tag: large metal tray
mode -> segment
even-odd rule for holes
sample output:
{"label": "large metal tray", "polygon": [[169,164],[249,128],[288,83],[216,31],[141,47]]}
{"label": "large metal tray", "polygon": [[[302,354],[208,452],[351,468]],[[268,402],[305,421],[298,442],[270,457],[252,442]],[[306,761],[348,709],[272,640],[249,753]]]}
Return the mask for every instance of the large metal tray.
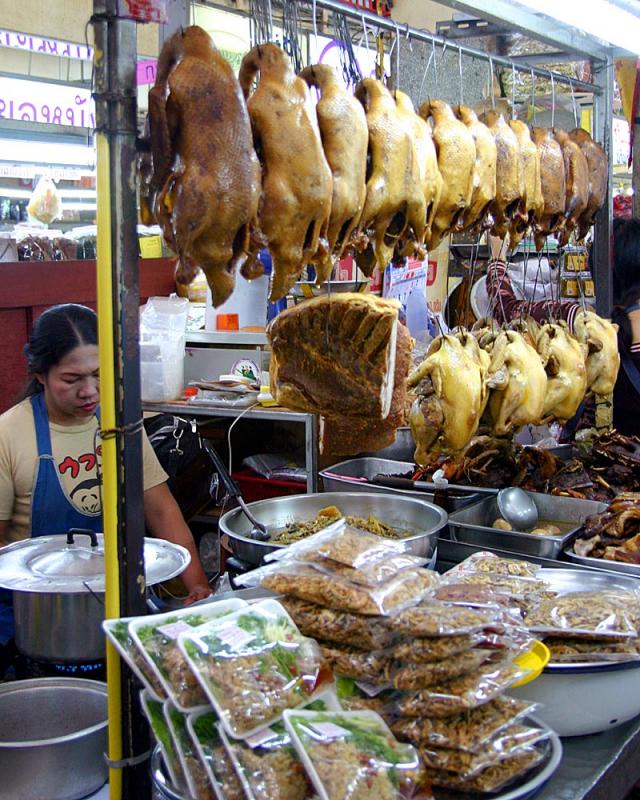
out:
{"label": "large metal tray", "polygon": [[588,516],[599,513],[607,508],[606,504],[592,501],[527,492],[537,507],[540,521],[553,523],[560,527],[562,534],[558,536],[546,536],[494,529],[492,525],[496,518],[500,517],[495,496],[486,498],[472,505],[452,513],[449,518],[449,530],[452,541],[482,546],[488,548],[551,559],[558,558],[566,544],[573,538]]}
{"label": "large metal tray", "polygon": [[[378,474],[400,474],[414,470],[414,463],[374,457],[361,457],[340,462],[320,472],[325,491],[338,492],[372,492],[413,497],[428,501],[433,501],[435,486],[431,483],[425,483],[430,488],[423,490],[409,490],[393,488],[371,483],[371,479]],[[475,502],[485,495],[495,495],[498,490],[477,487],[449,484],[449,500],[451,509],[456,510]]]}
{"label": "large metal tray", "polygon": [[574,563],[584,566],[592,567],[610,572],[626,574],[640,578],[640,565],[637,565],[597,558],[580,556],[573,552],[573,540],[563,548],[563,554],[566,559]]}

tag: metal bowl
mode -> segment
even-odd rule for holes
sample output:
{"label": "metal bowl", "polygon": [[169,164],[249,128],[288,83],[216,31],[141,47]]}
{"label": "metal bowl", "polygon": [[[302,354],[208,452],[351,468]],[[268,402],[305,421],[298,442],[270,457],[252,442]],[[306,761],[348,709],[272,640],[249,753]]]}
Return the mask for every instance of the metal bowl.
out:
{"label": "metal bowl", "polygon": [[[410,553],[428,558],[433,554],[438,538],[438,533],[447,523],[448,517],[445,511],[431,503],[410,497],[377,493],[355,493],[330,492],[273,498],[247,504],[255,517],[270,529],[284,528],[289,522],[313,520],[321,509],[334,505],[338,507],[343,514],[364,517],[371,515],[394,527],[415,531],[415,535],[405,538]],[[265,555],[285,545],[257,541],[248,537],[252,525],[239,507],[224,514],[219,523],[221,533],[227,535],[231,549],[236,557],[251,564],[261,564]]]}

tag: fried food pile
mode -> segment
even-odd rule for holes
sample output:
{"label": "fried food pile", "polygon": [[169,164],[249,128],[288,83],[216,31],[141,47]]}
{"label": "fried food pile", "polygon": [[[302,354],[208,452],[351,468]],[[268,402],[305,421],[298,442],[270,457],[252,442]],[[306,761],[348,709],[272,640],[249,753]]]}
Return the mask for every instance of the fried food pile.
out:
{"label": "fried food pile", "polygon": [[613,501],[605,512],[590,517],[585,521],[584,530],[574,544],[574,552],[578,555],[640,565],[640,493],[621,493]]}
{"label": "fried food pile", "polygon": [[[510,233],[512,247],[531,230],[540,250],[547,234],[556,234],[565,245],[573,233],[578,240],[585,237],[606,196],[608,170],[604,152],[585,130],[532,129],[491,110],[479,119],[469,107],[452,108],[443,100],[431,99],[416,111],[410,97],[371,78],[363,79],[353,93],[343,88],[335,71],[326,65],[309,65],[297,76],[286,53],[275,44],[259,44],[244,57],[238,79],[205,30],[194,26],[178,31],[164,45],[159,59],[156,83],[150,92],[148,126],[151,152],[140,156],[141,212],[144,222],[158,221],[167,242],[179,257],[178,280],[187,284],[201,266],[211,288],[214,306],[222,304],[233,291],[237,268],[247,280],[260,275],[259,249],[268,246],[274,263],[270,299],[274,301],[286,295],[307,265],[315,265],[318,283],[327,279],[340,256],[352,254],[365,275],[407,256],[422,258],[452,231],[490,228],[499,237]],[[308,87],[318,90],[319,100],[315,103]]]}

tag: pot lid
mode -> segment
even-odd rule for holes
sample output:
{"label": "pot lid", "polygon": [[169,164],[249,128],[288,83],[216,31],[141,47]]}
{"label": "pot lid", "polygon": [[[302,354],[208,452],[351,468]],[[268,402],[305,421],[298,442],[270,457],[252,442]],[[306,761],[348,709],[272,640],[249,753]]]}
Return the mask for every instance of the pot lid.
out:
{"label": "pot lid", "polygon": [[[77,593],[89,591],[101,593],[105,591],[104,570],[104,534],[96,534],[94,544],[88,534],[75,533],[74,535],[56,535],[32,538],[0,548],[0,587],[11,590],[47,593]],[[160,539],[144,538],[145,579],[148,586],[173,578],[183,572],[190,562],[190,553],[183,547]]]}

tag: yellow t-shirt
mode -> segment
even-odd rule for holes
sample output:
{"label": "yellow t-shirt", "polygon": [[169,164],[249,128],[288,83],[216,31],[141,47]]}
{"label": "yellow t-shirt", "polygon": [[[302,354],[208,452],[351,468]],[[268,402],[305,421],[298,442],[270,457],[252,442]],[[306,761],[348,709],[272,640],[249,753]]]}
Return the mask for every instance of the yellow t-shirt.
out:
{"label": "yellow t-shirt", "polygon": [[[0,521],[11,520],[8,535],[2,544],[26,538],[31,534],[31,501],[38,458],[35,426],[31,404],[28,398],[0,415]],[[95,434],[99,423],[95,416],[87,422],[76,426],[63,426],[50,422],[52,453],[62,486],[70,501],[80,512],[91,513],[101,511],[98,473],[101,445]],[[143,483],[145,491],[166,481],[167,477],[158,460],[145,433],[143,431]]]}

